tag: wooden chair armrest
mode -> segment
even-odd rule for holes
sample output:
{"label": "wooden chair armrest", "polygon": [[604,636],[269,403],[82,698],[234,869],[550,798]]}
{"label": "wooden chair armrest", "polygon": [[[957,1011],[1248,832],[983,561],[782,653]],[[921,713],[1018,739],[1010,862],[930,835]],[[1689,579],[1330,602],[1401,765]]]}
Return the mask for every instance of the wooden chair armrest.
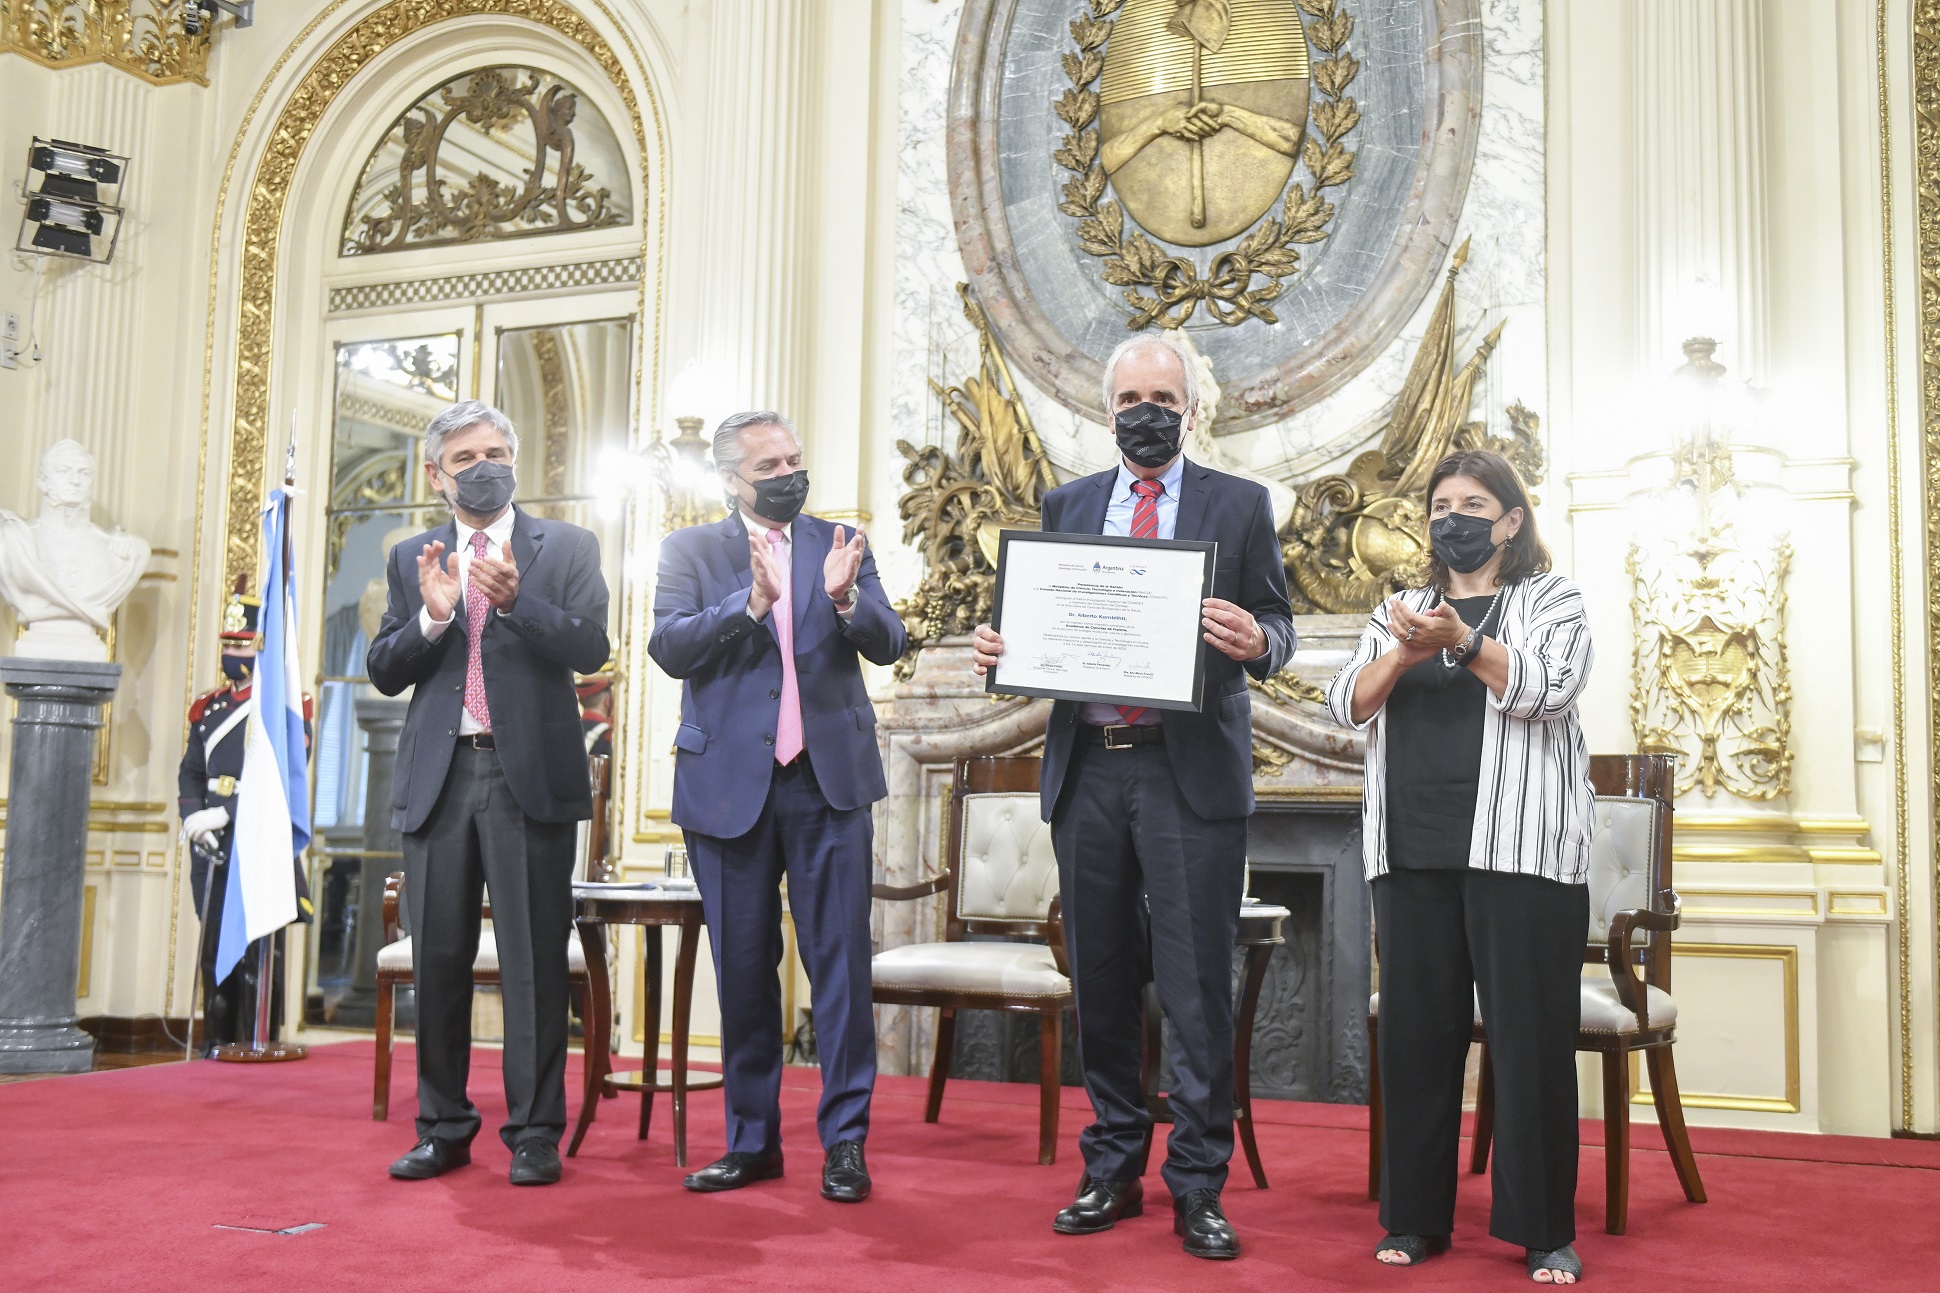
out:
{"label": "wooden chair armrest", "polygon": [[399,912],[400,894],[405,875],[401,871],[388,874],[385,883],[382,910],[382,926],[385,944],[396,942],[399,936]]}
{"label": "wooden chair armrest", "polygon": [[1610,923],[1607,963],[1620,1002],[1637,1017],[1640,1031],[1649,1029],[1646,987],[1630,955],[1632,933],[1639,929],[1668,932],[1679,927],[1680,917],[1676,911],[1658,912],[1641,909],[1630,909],[1615,914]]}
{"label": "wooden chair armrest", "polygon": [[947,870],[928,880],[912,886],[893,886],[882,884],[872,884],[871,889],[872,898],[895,901],[918,899],[943,892],[948,886],[951,877]]}
{"label": "wooden chair armrest", "polygon": [[1054,895],[1050,903],[1047,915],[1047,923],[1050,931],[1048,941],[1058,971],[1068,979],[1071,975],[1066,951],[1060,895]]}

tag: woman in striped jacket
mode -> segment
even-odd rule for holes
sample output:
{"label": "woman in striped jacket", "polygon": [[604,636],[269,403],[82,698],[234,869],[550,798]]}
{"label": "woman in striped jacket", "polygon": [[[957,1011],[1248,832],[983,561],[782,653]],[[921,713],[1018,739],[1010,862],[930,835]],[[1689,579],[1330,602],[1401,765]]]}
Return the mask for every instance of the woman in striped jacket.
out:
{"label": "woman in striped jacket", "polygon": [[1352,659],[1328,687],[1329,708],[1340,722],[1367,733],[1362,838],[1380,949],[1379,1057],[1384,1119],[1381,1262],[1409,1266],[1446,1247],[1453,1225],[1463,1076],[1474,1010],[1478,1005],[1490,1038],[1496,1113],[1491,1235],[1524,1247],[1530,1276],[1539,1283],[1573,1283],[1582,1270],[1573,1248],[1578,1125],[1575,1062],[1593,798],[1577,703],[1593,658],[1581,593],[1571,581],[1552,572],[1521,481],[1511,463],[1494,452],[1461,452],[1438,463],[1426,491],[1431,552],[1427,585],[1392,598],[1374,612]]}

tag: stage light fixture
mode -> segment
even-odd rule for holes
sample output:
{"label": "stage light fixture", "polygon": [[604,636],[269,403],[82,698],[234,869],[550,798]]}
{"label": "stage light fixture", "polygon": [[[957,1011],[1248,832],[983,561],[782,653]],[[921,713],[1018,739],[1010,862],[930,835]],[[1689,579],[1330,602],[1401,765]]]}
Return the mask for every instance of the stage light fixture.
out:
{"label": "stage light fixture", "polygon": [[254,0],[192,0],[183,7],[181,19],[184,33],[191,37],[198,37],[206,30],[213,32],[220,13],[229,13],[238,29],[250,27],[253,23]]}
{"label": "stage light fixture", "polygon": [[130,159],[103,148],[36,136],[30,145],[27,175],[19,190],[26,207],[15,250],[25,253],[68,257],[106,264],[114,255],[123,213],[120,199]]}

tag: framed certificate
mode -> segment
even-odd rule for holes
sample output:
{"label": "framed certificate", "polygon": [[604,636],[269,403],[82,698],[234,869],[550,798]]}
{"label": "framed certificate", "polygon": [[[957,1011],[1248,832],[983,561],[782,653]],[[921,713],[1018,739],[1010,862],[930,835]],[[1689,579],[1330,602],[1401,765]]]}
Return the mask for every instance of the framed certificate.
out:
{"label": "framed certificate", "polygon": [[1006,530],[1000,533],[992,625],[1005,639],[1005,652],[985,680],[988,692],[1188,711],[1201,709],[1204,674],[1201,621],[1203,600],[1212,594],[1217,545],[1213,543]]}

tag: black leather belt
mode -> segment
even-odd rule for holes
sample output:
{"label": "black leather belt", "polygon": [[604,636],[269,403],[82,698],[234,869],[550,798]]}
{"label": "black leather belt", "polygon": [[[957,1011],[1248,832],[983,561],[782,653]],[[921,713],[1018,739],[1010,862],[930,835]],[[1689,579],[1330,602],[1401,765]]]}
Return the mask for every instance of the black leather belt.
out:
{"label": "black leather belt", "polygon": [[468,745],[477,750],[488,751],[496,750],[494,736],[490,731],[459,736],[460,744]]}
{"label": "black leather belt", "polygon": [[1125,750],[1164,743],[1163,725],[1158,724],[1140,725],[1083,725],[1082,730],[1086,744],[1111,750]]}

